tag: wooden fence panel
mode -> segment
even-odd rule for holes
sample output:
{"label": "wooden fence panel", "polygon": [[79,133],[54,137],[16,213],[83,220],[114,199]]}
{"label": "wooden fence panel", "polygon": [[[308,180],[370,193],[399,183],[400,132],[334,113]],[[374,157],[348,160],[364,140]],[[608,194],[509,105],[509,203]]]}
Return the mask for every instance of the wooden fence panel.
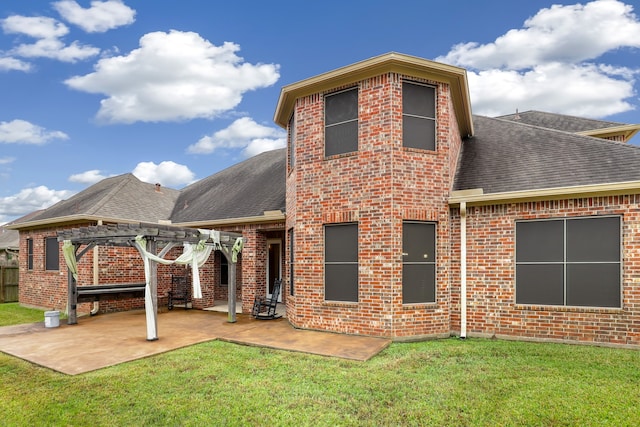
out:
{"label": "wooden fence panel", "polygon": [[19,280],[19,267],[0,267],[0,303],[18,302],[19,298],[18,288]]}

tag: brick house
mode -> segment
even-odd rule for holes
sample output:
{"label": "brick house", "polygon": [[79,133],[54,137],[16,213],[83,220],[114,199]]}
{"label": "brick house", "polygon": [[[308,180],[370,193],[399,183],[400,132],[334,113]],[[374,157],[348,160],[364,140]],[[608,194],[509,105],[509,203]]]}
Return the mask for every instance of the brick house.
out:
{"label": "brick house", "polygon": [[[248,313],[255,294],[265,293],[272,278],[282,275],[285,285],[283,295],[288,320],[294,327],[404,339],[459,335],[640,346],[640,148],[626,143],[640,130],[638,126],[533,111],[493,118],[472,115],[465,69],[391,52],[283,87],[275,112],[275,122],[288,130],[288,149],[264,153],[167,196],[167,210],[157,213],[158,219],[182,226],[241,232],[246,242],[241,258],[239,288],[243,312]],[[43,215],[20,225],[22,251],[29,239],[42,241],[42,229],[50,233],[62,226],[73,226],[48,210]],[[216,290],[223,267],[217,257],[209,263],[211,282],[203,287],[204,299],[195,303],[201,309],[226,296]],[[29,290],[42,284],[34,273],[34,280],[22,282],[26,304]],[[151,221],[139,215],[156,205],[152,203],[128,220]],[[115,213],[101,221],[119,221],[124,217]],[[66,209],[72,207],[82,192],[67,201]],[[121,200],[113,205],[125,210]]]}

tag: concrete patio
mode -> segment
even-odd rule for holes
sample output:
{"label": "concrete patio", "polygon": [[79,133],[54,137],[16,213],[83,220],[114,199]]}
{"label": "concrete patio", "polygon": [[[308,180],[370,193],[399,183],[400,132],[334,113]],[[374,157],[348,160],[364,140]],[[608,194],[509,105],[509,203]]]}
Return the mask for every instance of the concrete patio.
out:
{"label": "concrete patio", "polygon": [[194,344],[217,339],[239,344],[265,347],[361,361],[366,361],[388,346],[392,342],[386,339],[294,329],[286,319],[263,321],[255,320],[247,315],[238,315],[236,323],[227,323],[227,313],[175,309],[158,314],[158,341],[146,341],[144,311],[140,310],[78,318],[78,325],[68,325],[62,319],[58,328],[47,328],[41,323],[4,327],[0,328],[0,351],[65,374],[75,375],[158,354]]}

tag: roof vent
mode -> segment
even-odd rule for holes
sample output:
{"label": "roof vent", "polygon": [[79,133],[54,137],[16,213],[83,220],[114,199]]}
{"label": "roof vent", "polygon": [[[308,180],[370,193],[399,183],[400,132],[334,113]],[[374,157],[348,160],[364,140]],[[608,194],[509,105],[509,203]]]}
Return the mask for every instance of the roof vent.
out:
{"label": "roof vent", "polygon": [[161,192],[161,185],[160,183],[156,183],[155,186],[155,191],[157,192]]}
{"label": "roof vent", "polygon": [[515,112],[514,120],[521,120],[521,117],[519,115],[518,109],[516,109],[516,114]]}

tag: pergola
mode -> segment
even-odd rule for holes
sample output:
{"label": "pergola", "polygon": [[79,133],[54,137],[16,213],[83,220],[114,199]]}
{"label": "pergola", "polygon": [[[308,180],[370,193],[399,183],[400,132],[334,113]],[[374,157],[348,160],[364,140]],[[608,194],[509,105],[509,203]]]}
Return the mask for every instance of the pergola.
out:
{"label": "pergola", "polygon": [[[242,249],[243,243],[241,233],[226,232],[179,227],[167,225],[139,223],[140,224],[124,224],[100,225],[69,229],[58,232],[58,241],[63,243],[63,250],[68,268],[68,324],[77,324],[77,307],[78,301],[77,268],[76,262],[81,259],[83,255],[96,246],[110,246],[133,247],[137,249],[145,263],[145,307],[148,341],[158,340],[157,327],[158,300],[157,295],[157,263],[172,264],[177,263],[193,265],[193,285],[200,287],[198,265],[203,265],[212,250],[220,250],[227,260],[229,267],[228,310],[228,322],[236,322],[236,279],[237,255]],[[177,260],[163,260],[167,253],[176,246],[183,246],[185,250]],[[104,289],[108,289],[110,285],[104,285]],[[158,252],[159,247],[163,248]]]}

